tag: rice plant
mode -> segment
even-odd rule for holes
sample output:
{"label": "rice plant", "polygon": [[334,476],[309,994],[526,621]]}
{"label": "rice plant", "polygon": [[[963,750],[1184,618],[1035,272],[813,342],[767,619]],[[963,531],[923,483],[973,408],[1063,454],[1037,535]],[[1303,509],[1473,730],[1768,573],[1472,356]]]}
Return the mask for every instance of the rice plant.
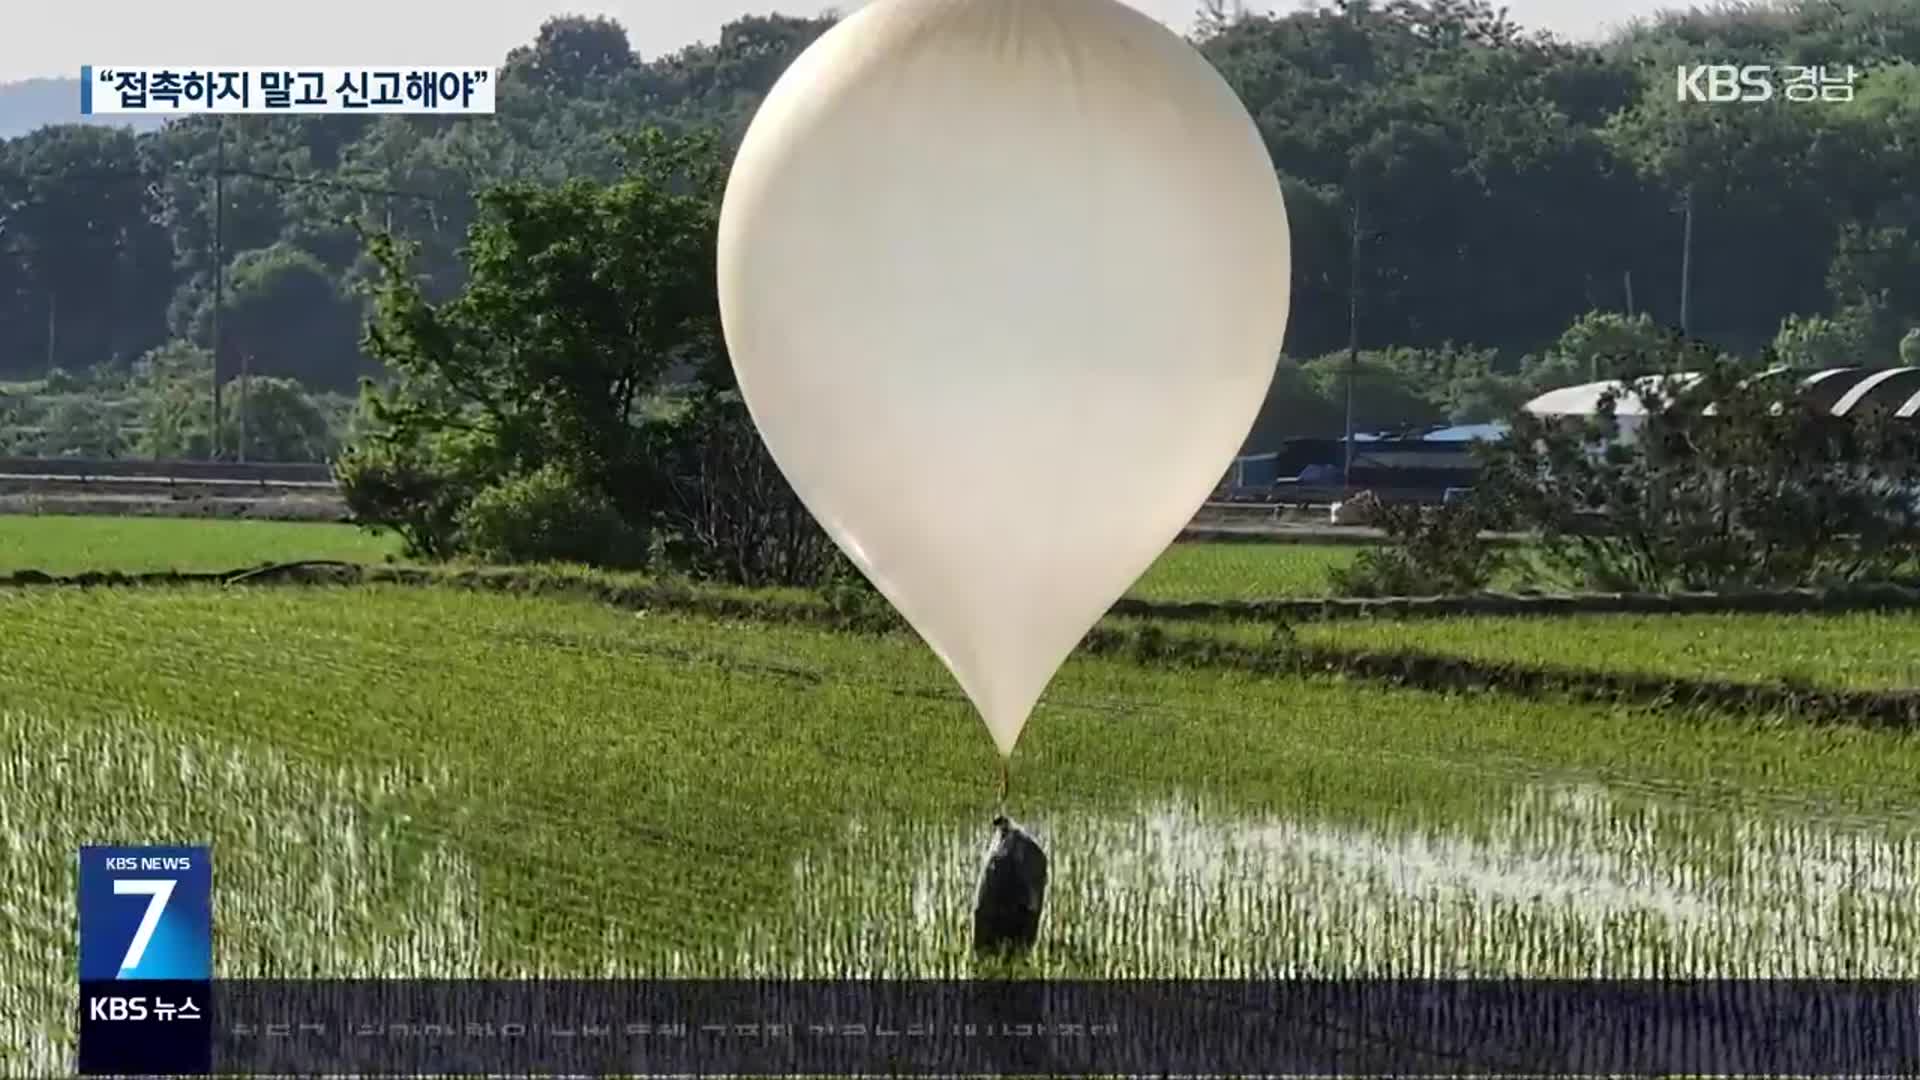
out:
{"label": "rice plant", "polygon": [[[214,862],[217,971],[224,976],[942,975],[972,973],[966,918],[992,803],[993,751],[964,697],[916,639],[611,610],[587,603],[418,588],[0,591],[0,1074],[60,1072],[71,1053],[75,854],[82,843],[211,843]],[[1049,845],[1056,871],[1035,970],[1047,975],[1914,975],[1919,943],[1905,906],[1916,891],[1920,742],[1909,736],[1472,695],[1442,695],[1206,668],[1171,670],[1082,655],[1064,668],[1020,742],[1013,810]],[[1785,638],[1766,663],[1801,662]]]}
{"label": "rice plant", "polygon": [[244,752],[195,739],[161,738],[144,730],[146,717],[131,712],[112,726],[53,725],[40,715],[0,712],[0,868],[0,1075],[47,1076],[71,1069],[77,966],[76,855],[83,844],[210,843],[215,886],[215,972],[217,977],[432,977],[469,965],[484,946],[471,869],[451,848],[407,836],[406,803],[432,791],[437,778],[398,770],[318,769],[272,753]]}
{"label": "rice plant", "polygon": [[[1032,822],[1052,853],[1053,881],[1035,975],[1088,978],[1913,978],[1920,973],[1920,927],[1910,899],[1920,891],[1920,832],[1742,814],[1617,796],[1601,786],[1527,787],[1480,829],[1387,830],[1224,812],[1192,799],[1170,800],[1126,816],[1058,815]],[[674,960],[677,969],[778,976],[914,978],[973,975],[967,948],[969,906],[979,867],[979,831],[949,826],[875,826],[849,827],[838,846],[796,863],[795,908],[785,922],[757,927],[728,949]]]}

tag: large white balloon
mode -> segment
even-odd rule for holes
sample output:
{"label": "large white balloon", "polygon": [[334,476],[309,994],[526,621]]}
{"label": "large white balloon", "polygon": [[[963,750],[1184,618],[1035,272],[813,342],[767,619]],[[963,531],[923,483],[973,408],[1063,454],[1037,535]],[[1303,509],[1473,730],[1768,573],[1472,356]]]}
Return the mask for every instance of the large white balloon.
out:
{"label": "large white balloon", "polygon": [[1040,693],[1085,633],[1177,537],[1229,466],[1269,388],[1286,324],[1290,283],[1289,230],[1275,171],[1254,124],[1229,87],[1200,55],[1166,27],[1114,0],[879,0],[838,24],[798,58],[762,104],[734,164],[720,224],[718,273],[724,330],[744,399],[774,458],[809,510],[944,661],[979,710],[1002,755],[1009,755]]}

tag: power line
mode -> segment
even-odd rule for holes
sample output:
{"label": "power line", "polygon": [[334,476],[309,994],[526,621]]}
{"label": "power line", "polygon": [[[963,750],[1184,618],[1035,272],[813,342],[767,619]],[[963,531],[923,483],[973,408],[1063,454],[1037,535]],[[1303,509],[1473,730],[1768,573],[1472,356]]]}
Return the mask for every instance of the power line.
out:
{"label": "power line", "polygon": [[228,168],[225,175],[249,178],[295,186],[308,186],[347,191],[374,196],[409,199],[440,204],[457,204],[471,199],[471,195],[459,196],[413,191],[343,180],[322,176],[307,176]]}
{"label": "power line", "polygon": [[[46,253],[27,248],[0,248],[0,258],[10,258],[24,261],[37,259]],[[128,244],[120,241],[115,242],[97,249],[115,253],[123,253],[133,250]]]}
{"label": "power line", "polygon": [[212,179],[217,173],[226,177],[238,177],[291,186],[319,187],[368,195],[446,204],[457,204],[471,199],[471,195],[426,192],[390,187],[317,174],[305,175],[233,167],[213,168],[175,165],[153,170],[103,169],[62,170],[59,174],[61,182],[108,180],[140,180],[155,184],[172,176],[183,176],[199,179]]}
{"label": "power line", "polygon": [[[341,191],[386,199],[403,199],[440,206],[459,206],[469,204],[472,197],[429,193],[316,175],[303,176],[295,174],[228,167],[224,169],[170,170],[177,173],[209,179],[216,176],[244,178],[297,187],[302,186]],[[124,170],[79,170],[73,175],[85,179],[115,178],[151,180],[161,178],[155,174]],[[39,254],[29,249],[0,247],[0,257],[26,260]],[[128,250],[128,245],[116,241],[108,250],[119,252]]]}

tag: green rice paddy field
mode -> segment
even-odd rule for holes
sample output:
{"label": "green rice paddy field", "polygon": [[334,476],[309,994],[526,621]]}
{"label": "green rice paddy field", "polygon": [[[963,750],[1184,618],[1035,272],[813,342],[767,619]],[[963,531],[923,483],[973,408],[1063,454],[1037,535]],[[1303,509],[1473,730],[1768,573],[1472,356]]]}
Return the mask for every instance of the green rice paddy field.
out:
{"label": "green rice paddy field", "polygon": [[1878,690],[1920,688],[1920,619],[1910,614],[1859,613],[1840,615],[1726,615],[1722,614],[1569,616],[1543,626],[1537,618],[1456,618],[1422,621],[1377,620],[1304,626],[1298,631],[1304,640],[1370,650],[1419,652],[1522,665],[1577,670],[1628,671],[1683,678],[1784,683],[1829,689]]}
{"label": "green rice paddy field", "polygon": [[90,515],[0,516],[0,573],[29,568],[59,575],[95,570],[211,572],[307,558],[379,563],[399,548],[391,536],[376,536],[352,526],[337,524]]}
{"label": "green rice paddy field", "polygon": [[[422,587],[0,589],[0,1075],[41,1076],[71,1068],[74,850],[83,843],[211,842],[217,867],[217,970],[223,975],[966,975],[967,911],[998,764],[989,739],[944,671],[917,638],[614,610],[591,602]],[[1071,659],[1034,715],[1015,756],[1012,810],[1049,845],[1055,876],[1035,969],[1043,975],[1824,975],[1920,977],[1920,740],[1900,733],[1473,694],[1447,695],[1212,668],[1167,669],[1084,655]],[[1762,679],[1822,677],[1844,686],[1911,686],[1920,618],[1496,619],[1299,627],[1360,645]],[[0,562],[50,569],[226,567],[293,557],[384,557],[352,534],[310,525],[253,533],[250,524],[0,518]],[[1178,548],[1140,588],[1186,597],[1275,595],[1326,549],[1279,550],[1256,587],[1209,559],[1255,559],[1252,544]]]}
{"label": "green rice paddy field", "polygon": [[[1681,679],[1785,685],[1826,690],[1899,690],[1920,688],[1920,617],[1907,613],[1862,612],[1841,614],[1633,614],[1499,617],[1463,616],[1399,620],[1390,618],[1297,623],[1290,628],[1298,640],[1308,644],[1374,653],[1410,653],[1573,672],[1634,673]],[[1175,625],[1173,637],[1214,638],[1246,646],[1261,646],[1273,640],[1274,626],[1263,622],[1219,622]],[[1140,626],[1152,620],[1126,619],[1123,625]]]}
{"label": "green rice paddy field", "polygon": [[[322,559],[376,563],[398,556],[399,546],[391,535],[376,536],[349,525],[336,524],[50,515],[30,517],[0,516],[0,573],[26,568],[64,575],[92,570],[212,572],[283,561]],[[1134,595],[1149,599],[1250,599],[1286,595],[1317,595],[1326,592],[1328,570],[1354,557],[1352,546],[1284,543],[1197,543],[1176,545],[1136,586]]]}

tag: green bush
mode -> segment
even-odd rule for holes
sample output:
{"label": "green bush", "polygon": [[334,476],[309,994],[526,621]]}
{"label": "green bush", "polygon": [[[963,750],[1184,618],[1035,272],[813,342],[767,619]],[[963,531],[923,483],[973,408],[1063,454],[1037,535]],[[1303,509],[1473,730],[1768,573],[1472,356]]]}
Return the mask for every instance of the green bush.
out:
{"label": "green bush", "polygon": [[1363,597],[1456,595],[1482,591],[1503,567],[1507,554],[1482,535],[1494,522],[1485,509],[1472,499],[1436,507],[1382,505],[1373,520],[1387,534],[1388,544],[1363,550],[1351,563],[1330,570],[1330,584],[1337,595]]}
{"label": "green bush", "polygon": [[599,491],[579,481],[560,466],[548,465],[529,473],[509,477],[480,490],[458,514],[461,551],[490,562],[509,563],[546,562],[578,562],[604,566],[637,565],[645,561],[646,543],[625,524],[614,504]]}
{"label": "green bush", "polygon": [[49,394],[59,394],[76,393],[86,388],[85,380],[61,367],[55,367],[49,370],[43,381],[42,392]]}
{"label": "green bush", "polygon": [[45,422],[45,430],[38,450],[42,455],[99,458],[119,456],[127,447],[117,417],[102,403],[91,398],[75,397],[62,402],[51,411]]}
{"label": "green bush", "polygon": [[444,435],[423,443],[405,443],[370,438],[350,448],[336,461],[333,471],[352,518],[372,530],[390,529],[401,536],[406,556],[418,559],[445,559],[457,553],[460,510],[478,487],[471,453],[462,455],[458,437]]}
{"label": "green bush", "polygon": [[224,387],[222,445],[231,453],[244,442],[245,459],[253,461],[295,462],[324,462],[333,455],[337,444],[326,413],[300,383],[291,379],[255,376],[232,380]]}
{"label": "green bush", "polygon": [[1782,363],[1799,368],[1825,368],[1882,362],[1874,346],[1879,309],[1872,305],[1854,305],[1831,315],[1790,315],[1785,318],[1773,342],[1774,353]]}
{"label": "green bush", "polygon": [[662,441],[659,459],[667,479],[667,499],[660,530],[662,557],[691,576],[753,587],[772,586],[799,587],[838,586],[857,593],[872,587],[843,555],[796,496],[777,467],[737,393],[698,394],[674,420],[657,425]]}
{"label": "green bush", "polygon": [[[1644,314],[1629,316],[1607,311],[1590,311],[1572,323],[1551,348],[1537,372],[1542,376],[1566,384],[1605,379],[1638,376],[1654,370],[1671,343],[1671,333]],[[1551,389],[1549,385],[1539,385],[1540,390]]]}
{"label": "green bush", "polygon": [[1697,372],[1698,381],[1652,380],[1638,389],[1645,415],[1629,430],[1609,395],[1592,418],[1547,418],[1517,414],[1508,439],[1489,447],[1478,489],[1517,524],[1535,535],[1547,563],[1590,588],[1611,591],[1713,591],[1889,580],[1920,550],[1920,431],[1877,410],[1836,418],[1795,380],[1750,379],[1742,367],[1703,342],[1677,342],[1668,370]]}
{"label": "green bush", "polygon": [[[679,456],[696,456],[702,431],[688,431],[686,447],[656,406],[687,361],[707,372],[726,372],[712,269],[726,157],[709,135],[674,137],[653,130],[632,142],[623,179],[609,185],[582,180],[553,188],[513,185],[481,192],[465,250],[465,286],[450,296],[416,267],[414,245],[382,232],[368,236],[368,256],[379,269],[364,349],[387,369],[387,378],[363,388],[363,406],[349,437],[356,447],[344,471],[357,518],[369,526],[401,529],[425,556],[479,552],[512,559],[553,557],[597,561],[610,544],[613,561],[630,564],[674,542],[697,548],[707,537],[692,528],[670,529],[661,522],[677,496],[698,497],[698,476],[669,491],[669,475]],[[698,561],[703,568],[733,565],[718,555]],[[625,528],[611,541],[615,513]],[[706,516],[688,512],[693,527]]]}
{"label": "green bush", "polygon": [[163,459],[204,459],[211,455],[211,353],[188,342],[176,339],[150,351],[133,364],[130,390],[135,401],[142,432],[134,451],[141,456]]}

